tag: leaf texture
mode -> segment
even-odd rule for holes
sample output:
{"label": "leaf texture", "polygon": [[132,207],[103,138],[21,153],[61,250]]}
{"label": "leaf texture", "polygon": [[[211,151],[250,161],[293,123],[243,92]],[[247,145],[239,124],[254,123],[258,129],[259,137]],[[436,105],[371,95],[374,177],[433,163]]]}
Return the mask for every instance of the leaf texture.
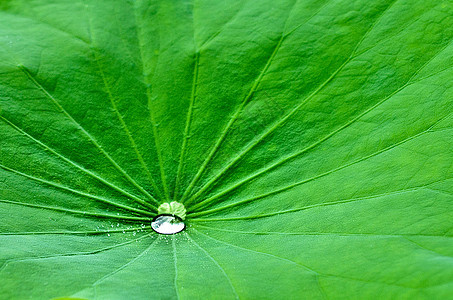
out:
{"label": "leaf texture", "polygon": [[[265,299],[445,299],[453,295],[453,150],[453,1],[339,0],[224,1],[102,0],[7,0],[0,2],[0,299],[46,299],[70,297],[88,299]],[[173,236],[158,235],[149,226],[160,204],[173,201],[183,202],[187,209],[186,230]]]}

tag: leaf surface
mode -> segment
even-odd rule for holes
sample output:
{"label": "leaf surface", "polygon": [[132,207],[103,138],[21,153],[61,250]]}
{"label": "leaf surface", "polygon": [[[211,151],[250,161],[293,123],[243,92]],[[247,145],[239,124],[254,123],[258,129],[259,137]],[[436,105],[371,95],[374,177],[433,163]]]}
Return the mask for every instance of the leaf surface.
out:
{"label": "leaf surface", "polygon": [[[7,0],[0,3],[0,282],[0,299],[86,298],[91,299],[235,299],[338,299],[397,298],[444,299],[453,293],[452,111],[453,99],[453,3],[449,1],[372,1],[316,0],[210,1]],[[172,236],[158,235],[149,226],[161,203],[179,201],[187,207],[187,230]]]}

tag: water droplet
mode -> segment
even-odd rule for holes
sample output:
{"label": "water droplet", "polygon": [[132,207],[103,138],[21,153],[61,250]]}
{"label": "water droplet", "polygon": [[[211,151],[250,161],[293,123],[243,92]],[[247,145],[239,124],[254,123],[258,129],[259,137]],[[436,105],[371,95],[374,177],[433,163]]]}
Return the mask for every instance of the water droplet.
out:
{"label": "water droplet", "polygon": [[110,236],[110,234],[107,234],[107,236]]}
{"label": "water droplet", "polygon": [[179,217],[172,215],[165,214],[161,214],[154,218],[152,223],[151,224],[152,229],[158,233],[163,234],[168,234],[166,235],[178,233],[185,229],[185,223]]}

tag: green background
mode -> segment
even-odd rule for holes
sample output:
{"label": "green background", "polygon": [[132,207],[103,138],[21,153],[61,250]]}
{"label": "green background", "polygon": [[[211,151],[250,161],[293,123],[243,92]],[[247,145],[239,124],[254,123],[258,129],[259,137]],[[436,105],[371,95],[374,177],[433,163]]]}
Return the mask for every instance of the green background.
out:
{"label": "green background", "polygon": [[[383,1],[351,0],[224,0],[129,0],[1,0],[0,5],[0,299],[47,299],[65,297],[96,299],[445,299],[453,296],[453,132],[453,1],[401,0]],[[173,236],[158,235],[149,228],[159,204],[175,200],[184,203],[188,212],[185,231]]]}

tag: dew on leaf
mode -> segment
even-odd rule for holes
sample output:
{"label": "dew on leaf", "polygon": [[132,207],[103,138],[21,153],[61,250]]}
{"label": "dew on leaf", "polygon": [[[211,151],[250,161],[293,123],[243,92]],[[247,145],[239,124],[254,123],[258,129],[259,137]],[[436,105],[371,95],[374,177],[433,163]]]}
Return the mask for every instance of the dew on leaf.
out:
{"label": "dew on leaf", "polygon": [[163,234],[169,235],[170,234],[175,234],[180,232],[185,229],[185,224],[182,220],[182,219],[176,216],[172,215],[165,214],[161,214],[154,218],[151,224],[152,229],[158,233]]}

